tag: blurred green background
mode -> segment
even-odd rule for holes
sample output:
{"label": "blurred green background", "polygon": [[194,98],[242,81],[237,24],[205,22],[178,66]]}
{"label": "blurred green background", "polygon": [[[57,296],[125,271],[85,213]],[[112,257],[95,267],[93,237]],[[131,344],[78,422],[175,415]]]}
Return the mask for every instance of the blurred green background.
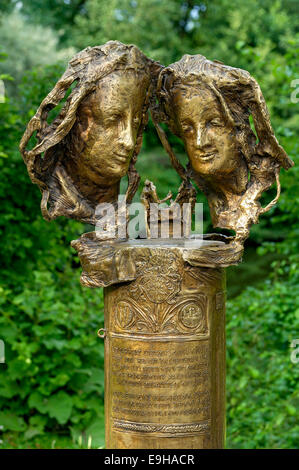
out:
{"label": "blurred green background", "polygon": [[[101,291],[81,287],[79,283],[81,265],[69,243],[88,229],[81,224],[60,218],[50,223],[44,221],[40,214],[40,192],[30,181],[18,150],[18,144],[28,121],[64,70],[68,59],[78,50],[114,39],[137,45],[148,55],[166,65],[178,59],[185,53],[199,53],[233,66],[247,69],[259,82],[268,105],[277,137],[297,166],[281,174],[282,193],[279,203],[252,230],[242,265],[228,269],[227,337],[227,448],[298,448],[299,440],[299,364],[291,361],[291,341],[299,337],[298,236],[299,193],[298,146],[298,103],[295,80],[299,78],[299,53],[298,0],[211,0],[202,2],[173,0],[8,0],[0,2],[0,79],[5,83],[6,99],[0,106],[0,191],[1,203],[0,224],[1,238],[0,337],[5,343],[6,364],[0,364],[0,423],[3,427],[0,448],[57,448],[100,447],[104,445],[103,394],[103,345],[96,335],[97,329],[103,325],[103,300]],[[151,123],[149,123],[137,166],[144,180],[146,176],[156,184],[160,196],[164,197],[170,189],[176,192],[179,181],[159,143]],[[205,232],[212,231],[205,203]],[[183,155],[183,148],[177,142],[176,151]],[[274,188],[268,192],[268,199],[276,193]]]}

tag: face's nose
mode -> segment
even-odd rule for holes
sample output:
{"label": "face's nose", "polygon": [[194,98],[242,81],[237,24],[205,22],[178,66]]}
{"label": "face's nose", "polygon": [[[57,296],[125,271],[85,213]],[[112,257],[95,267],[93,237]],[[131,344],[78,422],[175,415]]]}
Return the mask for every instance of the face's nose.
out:
{"label": "face's nose", "polygon": [[205,146],[208,142],[206,129],[202,125],[198,125],[196,131],[196,144],[197,148],[201,148]]}
{"label": "face's nose", "polygon": [[133,131],[131,123],[129,121],[124,125],[122,130],[119,136],[119,141],[123,147],[127,152],[131,152],[133,150],[134,146],[134,142]]}

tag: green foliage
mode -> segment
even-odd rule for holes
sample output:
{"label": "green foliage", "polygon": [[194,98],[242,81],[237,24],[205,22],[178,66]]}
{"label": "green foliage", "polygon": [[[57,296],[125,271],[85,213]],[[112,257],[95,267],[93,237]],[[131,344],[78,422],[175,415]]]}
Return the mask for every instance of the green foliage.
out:
{"label": "green foliage", "polygon": [[98,45],[114,38],[125,43],[134,43],[140,47],[144,53],[148,54],[154,59],[164,62],[169,62],[170,57],[176,58],[186,52],[186,41],[182,42],[181,34],[184,29],[181,24],[187,13],[185,9],[189,11],[190,7],[184,7],[187,3],[177,0],[170,1],[142,0],[134,2],[130,0],[112,0],[108,3],[100,0],[88,0],[86,4],[86,15],[78,15],[76,19],[77,28],[74,28],[74,40],[77,47],[81,48],[90,45]]}
{"label": "green foliage", "polygon": [[1,155],[0,164],[2,175],[0,193],[2,209],[0,219],[2,261],[0,301],[0,337],[4,339],[7,369],[1,369],[0,396],[0,422],[6,431],[23,432],[27,440],[48,430],[59,432],[69,429],[74,438],[87,431],[93,439],[93,446],[103,445],[103,432],[100,436],[96,427],[103,419],[103,345],[96,335],[96,331],[103,323],[103,305],[102,292],[79,288],[79,262],[69,245],[70,241],[78,236],[83,230],[82,224],[59,219],[51,224],[44,221],[40,215],[39,202],[40,198],[39,191],[31,184],[17,148],[25,124],[32,115],[41,100],[54,84],[63,70],[59,65],[35,70],[24,79],[22,91],[22,106],[20,114],[17,104],[8,101],[0,106],[0,129]]}
{"label": "green foliage", "polygon": [[42,2],[39,0],[22,0],[21,13],[32,22],[50,27],[57,31],[59,38],[62,43],[66,40],[67,36],[71,34],[71,28],[74,22],[74,17],[84,11],[85,0],[43,0]]}
{"label": "green foliage", "polygon": [[228,302],[227,311],[227,448],[298,448],[299,436],[298,414],[299,398],[298,382],[299,378],[298,364],[293,364],[290,359],[291,349],[291,341],[298,336],[299,320],[299,278],[298,273],[292,273],[285,282],[268,280],[259,289],[248,287],[243,294],[232,301]]}
{"label": "green foliage", "polygon": [[14,82],[7,84],[7,91],[10,96],[16,96],[18,92],[18,88],[25,72],[37,66],[45,66],[51,64],[55,64],[60,61],[66,63],[76,51],[72,48],[57,50],[58,40],[54,32],[49,28],[38,25],[33,26],[25,21],[19,12],[14,11],[9,15],[4,16],[0,22],[0,52],[4,48],[7,55],[6,60],[0,63],[0,73],[10,74],[14,79]]}
{"label": "green foliage", "polygon": [[5,340],[7,369],[3,371],[0,389],[0,420],[6,430],[25,431],[28,438],[49,429],[60,431],[63,425],[67,425],[75,436],[86,430],[90,431],[102,417],[104,376],[103,371],[103,346],[96,334],[97,329],[103,324],[103,302],[101,292],[79,288],[78,268],[75,272],[69,266],[59,273],[52,270],[34,271],[30,281],[23,281],[22,290],[18,293],[8,288],[1,288],[1,305],[0,334]]}

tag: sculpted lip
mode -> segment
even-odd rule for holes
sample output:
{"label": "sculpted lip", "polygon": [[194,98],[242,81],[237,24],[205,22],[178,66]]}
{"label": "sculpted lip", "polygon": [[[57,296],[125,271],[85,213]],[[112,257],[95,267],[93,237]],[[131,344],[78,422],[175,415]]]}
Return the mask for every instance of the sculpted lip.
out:
{"label": "sculpted lip", "polygon": [[114,157],[121,162],[126,162],[128,158],[128,156],[124,154],[116,153],[114,153]]}
{"label": "sculpted lip", "polygon": [[196,155],[198,159],[204,161],[208,161],[214,159],[216,155],[216,152],[215,151],[211,152],[202,154],[198,154]]}

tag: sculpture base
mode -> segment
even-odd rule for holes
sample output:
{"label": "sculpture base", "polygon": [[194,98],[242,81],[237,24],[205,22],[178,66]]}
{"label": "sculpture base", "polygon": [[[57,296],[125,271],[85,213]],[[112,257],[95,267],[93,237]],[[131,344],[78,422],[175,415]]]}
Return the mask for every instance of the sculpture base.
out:
{"label": "sculpture base", "polygon": [[240,262],[243,248],[233,243],[227,243],[217,235],[206,236],[200,244],[182,240],[140,240],[135,241],[99,240],[95,232],[90,232],[71,243],[78,252],[83,269],[81,284],[91,287],[104,287],[105,310],[105,381],[106,447],[110,449],[165,449],[178,448],[193,449],[224,448],[225,418],[225,267]]}
{"label": "sculpture base", "polygon": [[218,234],[211,234],[203,235],[203,239],[169,239],[111,240],[102,240],[98,238],[96,231],[83,234],[80,238],[71,242],[72,247],[77,250],[83,270],[80,281],[82,285],[90,287],[105,287],[127,281],[136,280],[138,269],[136,262],[135,255],[144,252],[149,248],[153,249],[160,248],[174,250],[183,260],[188,267],[200,267],[222,268],[234,265],[239,264],[241,260],[243,252],[243,246],[234,242],[233,238]]}
{"label": "sculpture base", "polygon": [[174,448],[197,449],[220,448],[224,447],[225,407],[225,275],[223,268],[192,267],[184,261],[181,251],[176,247],[137,247],[133,249],[136,271],[134,280],[105,288],[105,402],[106,424],[106,449],[169,449]]}

